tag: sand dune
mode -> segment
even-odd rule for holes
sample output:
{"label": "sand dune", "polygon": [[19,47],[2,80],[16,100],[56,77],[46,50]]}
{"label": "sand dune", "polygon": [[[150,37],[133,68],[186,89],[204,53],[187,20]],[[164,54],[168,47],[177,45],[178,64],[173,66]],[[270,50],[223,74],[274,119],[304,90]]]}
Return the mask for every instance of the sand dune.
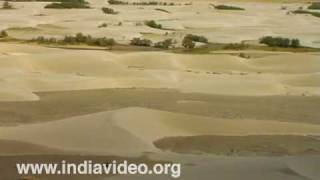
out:
{"label": "sand dune", "polygon": [[[133,87],[148,88],[168,88],[177,89],[183,92],[192,92],[212,94],[253,96],[272,95],[320,95],[316,78],[319,67],[318,56],[305,54],[286,54],[272,55],[256,59],[246,60],[235,56],[223,54],[195,55],[188,55],[158,52],[126,53],[122,54],[99,51],[69,50],[46,48],[35,46],[29,46],[12,44],[5,47],[6,53],[0,57],[0,78],[6,82],[1,93],[4,100],[8,101],[37,100],[31,93],[35,92],[109,88],[129,88]],[[16,87],[17,91],[3,90],[7,87]],[[15,50],[19,47],[24,50]]]}
{"label": "sand dune", "polygon": [[318,135],[320,132],[320,126],[300,123],[288,123],[272,121],[238,120],[239,121],[223,119],[223,120],[188,115],[184,114],[172,113],[141,108],[128,108],[126,109],[99,113],[69,118],[58,121],[12,127],[0,127],[0,138],[3,139],[26,142],[63,150],[76,151],[87,153],[119,154],[123,153],[127,155],[132,154],[150,151],[157,151],[153,145],[153,141],[168,136],[174,136],[213,135],[241,135],[239,136],[254,134],[287,134],[302,135],[313,134]]}

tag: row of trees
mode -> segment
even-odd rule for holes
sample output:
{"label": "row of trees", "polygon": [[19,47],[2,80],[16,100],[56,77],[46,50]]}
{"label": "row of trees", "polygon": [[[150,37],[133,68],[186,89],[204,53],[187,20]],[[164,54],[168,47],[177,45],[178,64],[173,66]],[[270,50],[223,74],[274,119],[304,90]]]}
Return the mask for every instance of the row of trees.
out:
{"label": "row of trees", "polygon": [[51,44],[69,44],[71,45],[84,44],[88,45],[93,46],[110,47],[112,50],[112,48],[116,43],[116,41],[112,38],[108,38],[104,37],[100,38],[95,38],[89,35],[83,35],[82,33],[78,33],[74,36],[70,36],[68,35],[66,36],[62,39],[50,38],[46,38],[42,36],[40,36],[36,38],[31,40],[33,42]]}
{"label": "row of trees", "polygon": [[157,48],[168,49],[174,45],[172,44],[174,44],[172,39],[167,39],[163,41],[157,42],[153,44],[151,40],[146,39],[134,38],[133,38],[130,43],[131,45],[140,46],[151,47],[153,45],[153,47]]}
{"label": "row of trees", "polygon": [[189,34],[188,34],[183,38],[182,42],[182,46],[186,48],[190,49],[194,48],[196,44],[195,43],[195,42],[208,43],[208,39],[206,37],[197,35]]}
{"label": "row of trees", "polygon": [[291,47],[296,48],[300,47],[300,40],[298,39],[292,39],[279,37],[265,36],[260,39],[260,43],[265,44],[271,47],[284,47],[286,48]]}

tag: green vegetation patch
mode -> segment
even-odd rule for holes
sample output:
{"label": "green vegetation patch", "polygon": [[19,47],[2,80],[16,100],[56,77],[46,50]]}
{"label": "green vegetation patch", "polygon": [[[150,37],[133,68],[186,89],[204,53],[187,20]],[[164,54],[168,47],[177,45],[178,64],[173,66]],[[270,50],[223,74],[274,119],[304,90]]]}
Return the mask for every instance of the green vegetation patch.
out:
{"label": "green vegetation patch", "polygon": [[313,2],[309,7],[308,5],[308,9],[315,10],[320,10],[320,2]]}
{"label": "green vegetation patch", "polygon": [[92,46],[96,46],[107,47],[107,46],[111,48],[116,44],[115,40],[112,38],[105,38],[107,37],[97,38],[92,37],[89,35],[83,35],[82,33],[78,33],[74,36],[66,36],[61,40],[54,38],[46,38],[42,36],[40,36],[36,38],[31,40],[31,42],[34,42],[48,44],[60,44],[73,45],[84,44]]}
{"label": "green vegetation patch", "polygon": [[162,150],[188,154],[207,154],[247,156],[253,155],[272,156],[294,155],[305,154],[320,154],[320,140],[313,137],[305,136],[281,135],[260,135],[238,136],[224,136],[206,135],[201,136],[175,137],[168,137],[160,139],[154,142],[154,145],[158,148]]}
{"label": "green vegetation patch", "polygon": [[271,47],[282,47],[287,48],[289,47],[296,48],[300,47],[300,43],[299,39],[292,39],[279,37],[265,36],[260,39],[260,43],[265,44]]}

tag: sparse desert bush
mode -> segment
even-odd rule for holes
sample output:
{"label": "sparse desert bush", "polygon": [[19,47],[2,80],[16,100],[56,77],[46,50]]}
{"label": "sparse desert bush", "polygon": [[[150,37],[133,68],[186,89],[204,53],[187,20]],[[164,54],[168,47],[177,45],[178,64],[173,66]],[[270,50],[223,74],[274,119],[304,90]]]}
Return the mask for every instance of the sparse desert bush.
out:
{"label": "sparse desert bush", "polygon": [[320,10],[320,2],[313,2],[309,7],[308,5],[308,9],[316,10]]}
{"label": "sparse desert bush", "polygon": [[291,13],[298,14],[308,14],[312,15],[316,17],[320,17],[320,12],[315,12],[304,10],[296,10]]}
{"label": "sparse desert bush", "polygon": [[157,6],[155,5],[163,6],[167,6],[182,5],[180,4],[176,4],[172,2],[169,3],[169,2],[150,1],[145,1],[131,2],[129,3],[128,1],[116,0],[108,0],[108,3],[112,5],[130,5],[147,6]]}
{"label": "sparse desert bush", "polygon": [[147,39],[133,38],[130,43],[131,45],[140,46],[146,46],[148,47],[152,45],[152,41]]}
{"label": "sparse desert bush", "polygon": [[271,47],[282,47],[286,48],[291,47],[295,48],[300,47],[300,41],[297,39],[292,39],[279,37],[265,36],[260,39],[260,43],[265,44]]}
{"label": "sparse desert bush", "polygon": [[7,32],[3,30],[3,31],[0,32],[0,38],[3,38],[8,37],[8,33]]}
{"label": "sparse desert bush", "polygon": [[154,20],[147,20],[149,21],[145,21],[145,25],[149,26],[149,27],[158,29],[162,29],[162,25],[161,24],[157,24]]}
{"label": "sparse desert bush", "polygon": [[90,8],[89,3],[84,0],[64,0],[57,2],[46,5],[45,8],[63,9],[72,9],[74,8],[79,9],[83,9]]}
{"label": "sparse desert bush", "polygon": [[102,9],[103,13],[108,14],[114,14],[112,15],[118,14],[118,12],[111,8],[106,7],[102,7]]}
{"label": "sparse desert bush", "polygon": [[208,39],[206,37],[197,35],[189,34],[188,34],[183,38],[187,38],[192,40],[193,41],[197,42],[208,43]]}
{"label": "sparse desert bush", "polygon": [[173,43],[173,40],[171,39],[166,39],[166,40],[158,42],[154,44],[154,47],[158,48],[167,49],[171,47]]}
{"label": "sparse desert bush", "polygon": [[5,1],[2,6],[2,9],[14,9],[12,5],[7,1]]}
{"label": "sparse desert bush", "polygon": [[104,28],[108,27],[108,24],[107,23],[103,23],[99,25],[98,28]]}
{"label": "sparse desert bush", "polygon": [[220,10],[246,10],[243,8],[234,6],[224,5],[215,5],[214,8]]}

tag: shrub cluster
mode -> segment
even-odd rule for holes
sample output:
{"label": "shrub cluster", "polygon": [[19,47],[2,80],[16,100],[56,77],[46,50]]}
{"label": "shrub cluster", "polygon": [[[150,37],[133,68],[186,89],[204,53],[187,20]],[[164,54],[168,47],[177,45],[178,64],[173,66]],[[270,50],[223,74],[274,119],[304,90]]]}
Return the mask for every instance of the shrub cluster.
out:
{"label": "shrub cluster", "polygon": [[246,10],[244,8],[232,6],[224,5],[218,5],[214,6],[215,9],[222,10]]}
{"label": "shrub cluster", "polygon": [[149,27],[158,29],[162,29],[162,25],[161,24],[157,24],[154,20],[147,20],[149,21],[145,21],[145,25],[149,26]]}
{"label": "shrub cluster", "polygon": [[308,5],[308,9],[317,10],[319,10],[320,8],[320,2],[313,2],[309,7]]}
{"label": "shrub cluster", "polygon": [[279,37],[265,36],[260,39],[260,43],[265,44],[271,47],[283,47],[288,48],[286,47],[291,47],[295,48],[300,47],[300,43],[299,39],[292,39]]}
{"label": "shrub cluster", "polygon": [[45,8],[64,9],[71,9],[75,8],[82,9],[90,8],[89,3],[84,0],[60,0],[60,1],[56,3],[52,3],[45,6]]}
{"label": "shrub cluster", "polygon": [[55,38],[46,38],[42,36],[40,36],[36,38],[31,40],[33,42],[43,43],[50,44],[54,43],[63,44],[68,44],[72,45],[79,44],[86,44],[92,46],[100,46],[104,47],[109,46],[111,47],[116,44],[115,40],[112,38],[105,38],[107,37],[97,38],[92,37],[89,35],[83,35],[82,33],[78,33],[74,36],[66,36],[61,40],[59,40]]}
{"label": "shrub cluster", "polygon": [[114,14],[112,15],[117,14],[118,14],[118,12],[111,8],[106,7],[102,7],[102,9],[100,9],[104,12],[102,13],[109,14]]}
{"label": "shrub cluster", "polygon": [[118,0],[108,0],[108,3],[114,5],[125,5],[130,3],[124,1]]}
{"label": "shrub cluster", "polygon": [[147,39],[133,38],[130,43],[132,45],[139,46],[143,46],[150,47],[152,45],[152,41]]}
{"label": "shrub cluster", "polygon": [[171,39],[166,39],[166,40],[158,42],[154,44],[154,47],[159,48],[165,49],[169,49],[173,44],[173,40]]}

